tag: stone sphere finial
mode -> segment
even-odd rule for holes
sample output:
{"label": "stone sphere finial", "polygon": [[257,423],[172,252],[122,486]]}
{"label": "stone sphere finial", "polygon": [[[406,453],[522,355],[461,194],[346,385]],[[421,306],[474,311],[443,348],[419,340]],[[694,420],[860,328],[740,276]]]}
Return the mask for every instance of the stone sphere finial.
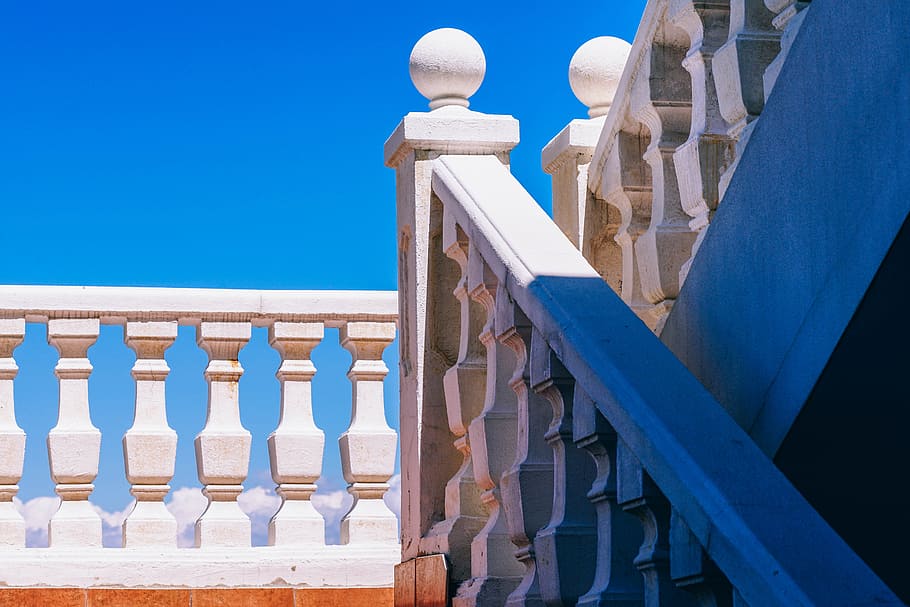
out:
{"label": "stone sphere finial", "polygon": [[468,107],[469,103],[468,98],[476,92],[482,83],[485,72],[485,57],[482,49],[476,40],[464,31],[452,28],[441,28],[425,34],[415,45],[410,55],[409,68],[411,79],[418,91],[430,101],[429,106],[431,110],[446,106],[455,106]]}
{"label": "stone sphere finial", "polygon": [[615,37],[603,36],[586,41],[574,54],[569,65],[569,80],[571,88],[576,97],[588,108],[589,118],[595,118],[607,114],[611,105],[632,46],[624,40]]}

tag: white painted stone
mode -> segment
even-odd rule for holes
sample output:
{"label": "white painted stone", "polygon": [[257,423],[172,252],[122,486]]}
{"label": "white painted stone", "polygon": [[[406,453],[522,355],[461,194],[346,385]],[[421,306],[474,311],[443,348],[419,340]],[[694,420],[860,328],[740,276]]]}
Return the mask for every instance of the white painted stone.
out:
{"label": "white painted stone", "polygon": [[445,519],[433,525],[424,538],[425,551],[448,554],[451,562],[451,583],[457,585],[471,576],[471,543],[486,521],[486,515],[481,504],[480,491],[475,480],[468,428],[482,407],[486,377],[485,350],[477,337],[481,332],[486,316],[482,308],[472,301],[467,291],[468,241],[450,214],[444,212],[442,244],[446,256],[457,264],[459,275],[453,294],[458,301],[459,313],[458,357],[454,365],[444,373],[443,386],[448,427],[454,437],[453,444],[463,458],[461,465],[445,486]]}
{"label": "white painted stone", "polygon": [[94,488],[93,482],[98,472],[101,432],[91,423],[88,396],[88,379],[93,367],[86,356],[88,348],[97,340],[100,329],[98,319],[60,319],[48,321],[48,342],[58,350],[60,357],[55,368],[59,386],[59,414],[56,426],[50,430],[47,437],[48,453],[52,478],[56,484],[55,489],[62,501],[59,509],[50,520],[48,528],[49,545],[53,547],[68,546],[101,546],[102,521],[87,499]]}
{"label": "white painted stone", "polygon": [[269,341],[282,356],[282,362],[276,375],[281,385],[281,413],[278,427],[267,437],[273,480],[278,484],[277,492],[282,498],[282,504],[269,523],[269,545],[319,545],[324,543],[325,535],[324,519],[313,507],[310,498],[317,488],[315,482],[321,474],[324,448],[324,433],[316,426],[313,418],[312,383],[316,370],[310,358],[311,352],[323,340],[324,328],[323,323],[295,323],[277,322],[270,328]]}
{"label": "white painted stone", "polygon": [[475,39],[465,32],[452,28],[441,28],[425,34],[415,45],[410,56],[409,69],[412,81],[420,93],[430,101],[429,106],[431,110],[449,106],[469,107],[468,98],[476,92],[482,83],[486,67],[484,54],[482,49]]}
{"label": "white painted stone", "polygon": [[12,353],[23,340],[25,331],[25,320],[21,319],[0,319],[0,547],[20,547],[25,545],[25,525],[12,500],[18,491],[18,483],[22,475],[25,452],[26,435],[16,422],[15,414],[13,381],[18,372],[18,367]]}
{"label": "white painted stone", "polygon": [[202,322],[197,330],[197,341],[209,356],[209,363],[205,371],[205,377],[209,386],[208,413],[205,426],[195,439],[196,459],[199,479],[204,485],[203,492],[209,499],[208,507],[195,524],[196,547],[225,546],[249,546],[251,541],[251,522],[237,504],[237,498],[243,490],[242,483],[248,474],[251,434],[241,425],[239,405],[239,380],[243,371],[238,359],[239,351],[251,338],[251,324],[242,322]]}
{"label": "white painted stone", "polygon": [[170,370],[164,358],[164,351],[172,345],[177,335],[177,322],[127,322],[124,342],[136,352],[137,359],[132,371],[136,386],[134,423],[122,438],[127,479],[132,483],[131,494],[137,499],[136,506],[123,523],[123,547],[128,548],[153,545],[176,547],[177,522],[165,506],[163,500],[170,488],[168,484],[173,475],[176,457],[177,433],[168,426],[165,401],[165,380]]}
{"label": "white painted stone", "polygon": [[393,569],[400,556],[398,544],[374,544],[364,545],[297,546],[285,548],[274,546],[195,549],[171,549],[159,547],[138,548],[133,550],[93,547],[41,549],[25,548],[0,550],[0,582],[5,587],[45,587],[200,588],[299,587],[332,588],[389,587],[393,582]]}
{"label": "white painted stone", "polygon": [[389,487],[388,482],[394,471],[397,434],[386,424],[384,406],[383,381],[389,370],[381,358],[384,350],[396,337],[396,325],[392,323],[351,322],[343,327],[340,335],[341,345],[351,353],[353,360],[348,376],[352,383],[352,418],[350,426],[339,438],[344,479],[350,484],[348,491],[354,498],[353,506],[341,521],[341,540],[343,544],[354,544],[378,542],[395,542],[398,535],[398,521],[382,499]]}
{"label": "white painted stone", "polygon": [[10,317],[24,317],[27,322],[46,322],[50,319],[94,318],[107,325],[123,325],[128,321],[177,321],[181,325],[197,326],[201,322],[237,321],[249,322],[258,327],[267,327],[276,321],[323,322],[330,327],[339,327],[349,320],[394,322],[397,317],[397,294],[393,291],[320,291],[216,289],[137,287],[92,287],[18,285],[0,287],[0,308]]}
{"label": "white painted stone", "polygon": [[479,337],[486,350],[486,386],[482,412],[470,423],[469,436],[472,446],[474,474],[478,487],[481,491],[481,501],[488,514],[487,522],[471,543],[471,578],[460,586],[453,601],[453,607],[480,607],[487,604],[503,604],[510,593],[519,585],[525,568],[515,557],[515,549],[503,507],[501,478],[515,460],[518,426],[517,398],[510,382],[515,370],[514,356],[496,338],[496,300],[507,295],[476,249],[470,246],[468,254],[467,289],[472,299],[483,306],[487,318]]}
{"label": "white painted stone", "polygon": [[609,36],[602,36],[587,41],[576,50],[569,64],[569,82],[575,96],[587,107],[590,119],[606,115],[612,103],[632,46],[624,40]]}
{"label": "white painted stone", "polygon": [[[457,300],[451,299],[452,307],[427,308],[427,284],[429,274],[439,277],[453,275],[453,262],[442,251],[430,246],[432,231],[438,229],[441,218],[432,210],[430,185],[432,160],[442,154],[490,154],[507,165],[510,152],[519,141],[519,122],[510,116],[490,115],[469,111],[440,111],[407,114],[385,143],[384,154],[386,165],[396,169],[397,197],[398,252],[402,271],[399,276],[400,327],[404,327],[400,344],[400,403],[402,503],[401,516],[402,558],[409,559],[426,552],[440,553],[441,544],[438,536],[425,536],[427,526],[442,522],[438,517],[446,511],[447,485],[464,463],[464,455],[453,448],[442,379],[449,366],[438,362],[446,355],[457,361],[459,345],[444,345],[433,338],[433,333],[459,319]],[[433,461],[433,466],[422,466],[423,461]],[[456,275],[452,277],[453,289],[458,279]]]}

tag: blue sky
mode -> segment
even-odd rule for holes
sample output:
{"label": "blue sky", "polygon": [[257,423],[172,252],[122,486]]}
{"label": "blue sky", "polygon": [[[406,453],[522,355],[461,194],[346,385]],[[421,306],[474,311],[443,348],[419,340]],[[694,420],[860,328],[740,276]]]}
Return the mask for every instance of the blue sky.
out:
{"label": "blue sky", "polygon": [[[581,43],[600,34],[633,39],[645,0],[597,1],[580,9],[543,2],[376,3],[234,2],[33,2],[0,6],[0,198],[4,210],[6,262],[0,272],[0,283],[308,289],[395,289],[396,283],[394,172],[382,166],[382,144],[406,112],[426,110],[426,102],[410,84],[406,62],[413,44],[423,34],[438,27],[459,27],[477,37],[487,56],[487,79],[472,100],[472,110],[515,115],[521,122],[522,142],[513,154],[513,171],[542,205],[549,210],[549,179],[540,168],[540,148],[571,119],[587,116],[566,82],[569,58]],[[101,471],[92,500],[110,513],[130,503],[119,440],[132,418],[133,383],[128,373],[134,359],[118,327],[106,327],[90,354],[95,368],[90,385],[93,422],[103,430]],[[56,420],[55,352],[47,345],[43,327],[30,325],[26,343],[15,352],[22,371],[16,385],[17,419],[29,435],[22,499],[53,495],[43,437]],[[184,328],[167,357],[173,372],[168,384],[169,419],[180,435],[175,488],[197,486],[191,440],[205,420],[204,354],[195,346],[193,328]],[[249,487],[271,487],[265,441],[278,417],[277,355],[268,345],[262,329],[240,356],[247,371],[241,385],[242,420],[254,437]],[[313,356],[318,369],[314,397],[317,423],[326,431],[325,488],[341,488],[336,439],[350,421],[350,388],[344,373],[351,359],[337,344],[337,332],[331,331]],[[397,353],[394,345],[385,353],[393,378],[387,387],[387,418],[397,429]]]}

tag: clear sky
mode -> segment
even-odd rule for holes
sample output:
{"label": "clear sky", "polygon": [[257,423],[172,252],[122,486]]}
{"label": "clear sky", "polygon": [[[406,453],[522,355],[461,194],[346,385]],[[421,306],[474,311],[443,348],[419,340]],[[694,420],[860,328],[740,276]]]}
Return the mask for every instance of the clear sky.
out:
{"label": "clear sky", "polygon": [[[579,7],[543,2],[207,2],[49,2],[34,0],[0,6],[0,200],[3,204],[5,259],[0,275],[2,284],[136,285],[280,289],[396,289],[394,173],[383,166],[382,145],[405,112],[426,110],[426,102],[410,84],[407,67],[409,51],[420,36],[436,27],[458,27],[471,33],[486,51],[487,76],[470,109],[513,115],[521,121],[522,142],[513,154],[512,169],[545,209],[550,209],[549,177],[540,170],[540,150],[569,120],[587,116],[566,82],[569,59],[579,44],[601,34],[633,39],[645,0],[601,1]],[[110,514],[130,503],[119,440],[132,418],[133,383],[128,373],[134,359],[118,327],[106,327],[90,355],[95,368],[90,384],[93,422],[103,430],[101,471],[92,500]],[[16,386],[17,418],[29,436],[22,500],[54,495],[43,440],[56,419],[55,351],[47,345],[44,328],[35,325],[16,354],[21,370]],[[205,418],[204,354],[195,346],[193,328],[184,328],[169,354],[168,414],[180,437],[174,489],[197,486],[192,443]],[[279,360],[260,329],[240,356],[247,373],[241,383],[242,420],[255,439],[248,488],[271,489],[265,438],[278,421],[278,387],[273,375]],[[342,488],[336,438],[350,420],[350,386],[344,374],[350,360],[331,331],[313,357],[319,370],[314,390],[317,423],[326,431],[325,493]],[[397,429],[397,351],[394,345],[385,354],[393,376],[387,387],[387,418]]]}

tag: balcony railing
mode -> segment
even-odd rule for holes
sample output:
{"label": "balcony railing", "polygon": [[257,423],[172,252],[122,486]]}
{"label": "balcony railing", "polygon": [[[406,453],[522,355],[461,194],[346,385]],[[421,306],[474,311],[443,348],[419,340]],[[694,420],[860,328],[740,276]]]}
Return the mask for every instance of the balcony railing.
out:
{"label": "balcony railing", "polygon": [[[381,353],[396,338],[397,296],[392,292],[276,291],[146,288],[3,286],[0,295],[0,586],[236,587],[241,586],[390,587],[393,566],[399,559],[397,518],[382,501],[395,466],[397,435],[385,422],[382,384],[388,372]],[[125,344],[135,352],[135,418],[122,440],[127,479],[137,503],[123,523],[123,548],[102,548],[102,521],[88,500],[98,473],[101,433],[91,422],[88,384],[93,368],[86,354],[98,337],[101,324],[122,325]],[[51,477],[62,502],[48,524],[48,548],[25,548],[25,526],[13,503],[23,471],[26,437],[15,421],[13,387],[18,368],[13,352],[23,339],[27,323],[46,323],[48,341],[60,354],[55,370],[59,385],[58,423],[46,435]],[[165,384],[169,369],[163,354],[176,339],[178,325],[195,325],[198,344],[210,360],[203,374],[208,385],[207,423],[195,438],[196,465],[208,506],[195,524],[195,548],[177,549],[177,523],[163,502],[175,469],[177,435],[166,419]],[[268,546],[251,547],[251,523],[236,501],[249,467],[251,435],[240,422],[238,382],[244,371],[237,357],[250,338],[252,327],[268,327],[269,341],[282,357],[277,377],[281,387],[280,421],[268,439],[272,476],[283,503],[268,525]],[[325,545],[325,521],[309,501],[322,470],[325,436],[314,422],[311,385],[316,369],[309,357],[328,327],[339,329],[341,345],[351,353],[352,413],[350,426],[338,439],[344,476],[355,502],[341,522],[341,545]]]}
{"label": "balcony railing", "polygon": [[[407,114],[386,145],[386,161],[397,173],[402,346],[402,563],[395,572],[399,605],[442,605],[449,599],[457,607],[552,605],[897,605],[902,604],[818,514],[714,398],[633,313],[509,172],[508,155],[519,139],[516,119],[467,111],[468,98],[480,83],[471,66],[483,65],[482,51],[465,33],[440,30],[412,53],[412,79],[434,109],[426,114]],[[671,147],[658,130],[672,116],[677,136],[688,130],[689,104],[668,97],[658,112],[650,95],[645,113],[657,112],[646,157],[654,177],[655,214],[651,219],[652,243],[663,243],[665,196],[673,191]],[[653,39],[674,47],[645,52],[646,61],[681,67],[681,46],[664,33]],[[667,1],[650,2],[644,27],[664,28]],[[670,76],[644,70],[638,86],[674,86]],[[623,107],[612,106],[605,127],[621,123]],[[680,267],[662,261],[651,268],[671,277]],[[694,3],[712,10],[723,3]]]}

